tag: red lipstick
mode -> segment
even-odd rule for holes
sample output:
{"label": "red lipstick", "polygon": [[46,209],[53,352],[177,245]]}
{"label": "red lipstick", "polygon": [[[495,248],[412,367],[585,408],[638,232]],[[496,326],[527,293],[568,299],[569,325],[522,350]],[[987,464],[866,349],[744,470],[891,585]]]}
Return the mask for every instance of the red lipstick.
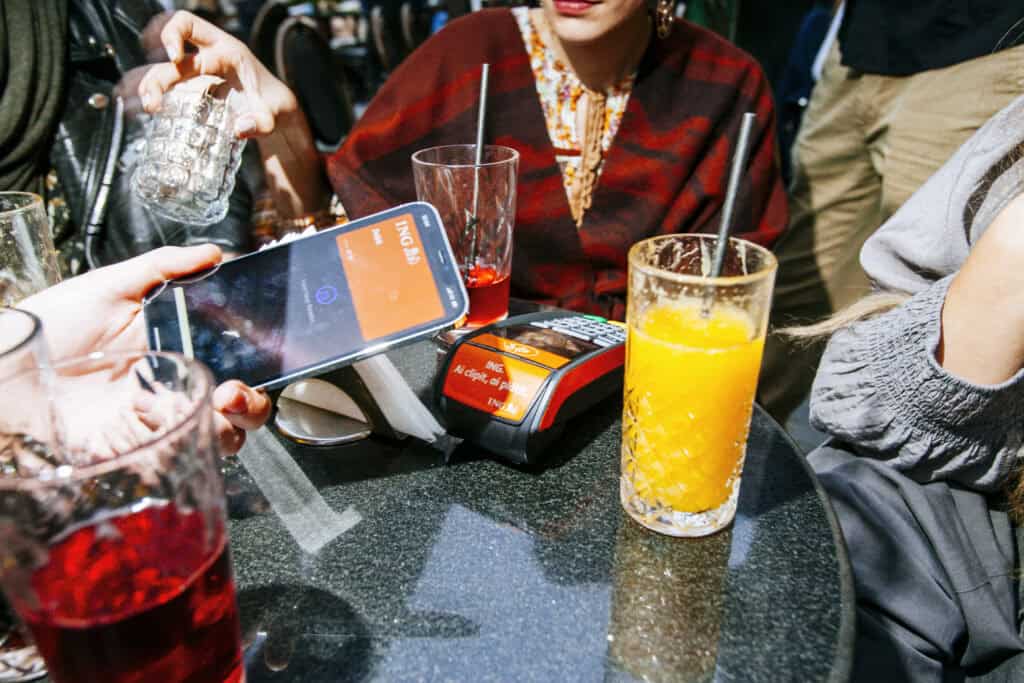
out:
{"label": "red lipstick", "polygon": [[557,13],[564,16],[583,16],[595,3],[589,2],[585,0],[554,0],[554,7]]}

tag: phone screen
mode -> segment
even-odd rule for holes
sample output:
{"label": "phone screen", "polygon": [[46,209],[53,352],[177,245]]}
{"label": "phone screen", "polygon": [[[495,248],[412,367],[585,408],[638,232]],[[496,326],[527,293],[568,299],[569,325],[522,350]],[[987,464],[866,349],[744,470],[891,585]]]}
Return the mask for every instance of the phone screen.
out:
{"label": "phone screen", "polygon": [[453,323],[466,312],[466,296],[437,214],[429,205],[411,204],[225,263],[206,275],[170,282],[145,306],[151,348],[179,351],[209,364],[218,382],[235,377],[253,386],[268,386],[296,378],[310,370],[320,370],[383,344],[405,340]]}

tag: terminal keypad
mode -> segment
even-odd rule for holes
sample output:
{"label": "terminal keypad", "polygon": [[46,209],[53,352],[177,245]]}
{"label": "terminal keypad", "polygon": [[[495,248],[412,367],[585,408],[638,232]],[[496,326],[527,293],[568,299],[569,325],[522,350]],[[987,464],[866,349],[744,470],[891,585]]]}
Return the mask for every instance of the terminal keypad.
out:
{"label": "terminal keypad", "polygon": [[566,335],[604,347],[612,346],[626,341],[626,333],[625,328],[595,316],[574,315],[560,318],[555,318],[531,322],[530,324],[536,327],[547,328]]}

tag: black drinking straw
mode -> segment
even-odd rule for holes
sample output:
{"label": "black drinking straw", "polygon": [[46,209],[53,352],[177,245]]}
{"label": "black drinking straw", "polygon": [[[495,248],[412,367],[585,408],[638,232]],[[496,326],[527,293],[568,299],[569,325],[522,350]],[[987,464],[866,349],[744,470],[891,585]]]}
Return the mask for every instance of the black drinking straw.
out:
{"label": "black drinking straw", "polygon": [[746,112],[743,117],[737,145],[733,157],[727,189],[722,212],[718,235],[718,239],[711,274],[712,279],[720,276],[724,261],[728,239],[730,232],[736,197],[739,187],[740,179],[746,160],[751,132],[757,117],[754,112]]}
{"label": "black drinking straw", "polygon": [[483,157],[483,143],[489,73],[489,63],[482,63],[480,98],[478,112],[474,173],[474,181],[472,205],[472,213],[468,216],[463,240],[468,232],[470,240],[469,256],[466,269],[470,269],[475,265],[477,258],[479,227],[478,213],[479,209],[479,189],[480,181],[479,172]]}
{"label": "black drinking straw", "polygon": [[[737,145],[732,160],[731,168],[719,227],[718,238],[711,270],[710,278],[716,278],[720,276],[723,266],[734,209],[735,201],[748,150],[750,136],[753,126],[756,121],[756,114],[747,111],[743,116]],[[711,313],[713,289],[709,284],[705,288],[701,311],[702,317],[707,318]]]}

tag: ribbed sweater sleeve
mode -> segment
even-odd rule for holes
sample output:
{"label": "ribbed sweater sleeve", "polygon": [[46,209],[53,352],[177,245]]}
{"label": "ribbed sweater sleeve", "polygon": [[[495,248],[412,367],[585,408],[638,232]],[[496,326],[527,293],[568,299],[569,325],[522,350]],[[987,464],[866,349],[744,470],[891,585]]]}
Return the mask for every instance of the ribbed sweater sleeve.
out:
{"label": "ribbed sweater sleeve", "polygon": [[1017,462],[1024,442],[1024,370],[997,386],[980,386],[954,376],[942,368],[935,359],[941,332],[941,316],[945,295],[953,276],[947,276],[887,313],[841,330],[830,340],[815,381],[811,401],[811,422],[816,428],[854,443],[862,456],[879,458],[918,482],[950,481],[981,491],[996,491]]}

